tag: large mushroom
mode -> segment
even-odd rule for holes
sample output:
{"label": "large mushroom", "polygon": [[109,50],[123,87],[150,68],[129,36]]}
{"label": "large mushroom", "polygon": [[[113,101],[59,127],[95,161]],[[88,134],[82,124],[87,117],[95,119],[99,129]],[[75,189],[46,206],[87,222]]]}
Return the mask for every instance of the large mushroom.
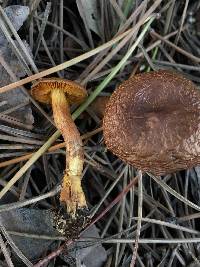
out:
{"label": "large mushroom", "polygon": [[67,159],[66,162],[66,170],[64,175],[60,197],[60,201],[66,206],[67,210],[73,217],[76,215],[77,209],[84,209],[86,206],[86,202],[84,193],[81,186],[81,179],[83,167],[84,157],[84,153],[81,138],[76,126],[73,121],[70,111],[70,104],[75,103],[77,104],[82,102],[86,98],[87,94],[85,89],[83,87],[72,81],[67,80],[58,78],[46,78],[48,79],[43,79],[33,85],[31,93],[35,99],[45,104],[52,104],[53,114],[54,120],[57,127],[60,131],[63,137],[66,144]]}
{"label": "large mushroom", "polygon": [[107,105],[103,122],[104,137],[107,148],[121,159],[128,163],[145,172],[150,172],[156,175],[162,175],[175,172],[179,170],[190,168],[200,163],[200,92],[193,83],[181,75],[171,71],[161,70],[152,72],[139,74],[122,83],[115,91],[112,95]]}

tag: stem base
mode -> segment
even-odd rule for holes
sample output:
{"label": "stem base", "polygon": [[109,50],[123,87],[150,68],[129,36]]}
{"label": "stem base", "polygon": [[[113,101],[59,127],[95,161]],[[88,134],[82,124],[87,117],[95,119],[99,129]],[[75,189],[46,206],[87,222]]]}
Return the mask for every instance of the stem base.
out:
{"label": "stem base", "polygon": [[76,213],[77,210],[86,208],[87,207],[85,198],[81,185],[81,180],[80,176],[65,174],[63,179],[62,188],[60,196],[60,202],[66,206],[67,212],[71,214],[71,216],[75,217]]}

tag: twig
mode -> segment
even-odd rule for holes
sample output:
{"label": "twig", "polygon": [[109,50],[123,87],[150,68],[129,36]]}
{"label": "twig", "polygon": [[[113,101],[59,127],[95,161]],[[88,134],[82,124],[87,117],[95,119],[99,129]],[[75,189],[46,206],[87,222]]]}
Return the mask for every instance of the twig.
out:
{"label": "twig", "polygon": [[38,202],[47,198],[52,197],[59,193],[60,189],[61,191],[61,186],[58,186],[56,187],[47,193],[46,193],[42,195],[37,196],[30,199],[16,202],[9,204],[4,204],[0,206],[0,213],[2,212],[11,210],[24,207],[25,206],[30,205],[34,203]]}
{"label": "twig", "polygon": [[[194,243],[198,243],[200,242],[200,238],[193,238],[175,239],[177,238],[169,239],[146,239],[140,238],[138,241],[139,244],[170,244],[183,244]],[[120,238],[122,239],[115,239],[105,240],[107,241],[102,240],[101,244],[112,244],[121,243],[126,244],[133,243],[133,244],[135,243],[135,239],[126,239]],[[76,241],[78,242],[85,242],[94,241],[94,239],[92,238],[83,238],[85,239],[80,239]],[[100,241],[100,240],[101,239],[97,240]]]}
{"label": "twig", "polygon": [[[196,234],[199,235],[200,233],[200,231],[195,230],[188,228],[187,228],[183,226],[167,222],[159,220],[147,218],[145,217],[146,218],[142,218],[142,219],[143,222],[147,222],[161,225],[176,229],[181,230],[179,231],[184,231],[192,234]],[[138,217],[134,217],[131,219],[138,220]]]}
{"label": "twig", "polygon": [[153,30],[151,30],[151,35],[159,39],[170,46],[171,47],[173,48],[180,53],[187,57],[193,61],[197,63],[200,63],[200,58],[195,56],[183,49],[175,45],[171,42],[167,40],[159,34],[157,33]]}
{"label": "twig", "polygon": [[118,177],[111,185],[107,191],[103,198],[101,198],[100,202],[97,204],[95,208],[92,212],[89,217],[91,218],[95,217],[94,216],[97,212],[105,200],[116,185],[120,180],[122,177],[124,173],[127,169],[127,167],[126,165],[124,169]]}
{"label": "twig", "polygon": [[48,256],[41,260],[36,264],[32,267],[42,267],[49,263],[49,261],[50,261],[61,254],[65,248],[73,243],[73,240],[69,240],[66,242],[57,249],[49,254]]}
{"label": "twig", "polygon": [[[0,168],[7,166],[24,161],[31,158],[34,154],[35,153],[30,153],[23,156],[19,157],[6,161],[1,162],[0,164]],[[102,127],[99,128],[92,131],[82,135],[82,138],[83,140],[88,138],[102,131]],[[66,146],[65,142],[62,142],[62,143],[54,145],[49,148],[46,153],[55,151]]]}
{"label": "twig", "polygon": [[134,267],[136,262],[137,255],[138,245],[140,234],[142,218],[142,208],[143,196],[142,179],[142,173],[143,172],[139,171],[138,176],[138,217],[136,233],[135,243],[135,247],[134,248],[132,257],[130,267]]}
{"label": "twig", "polygon": [[0,220],[0,229],[2,233],[13,250],[16,254],[22,261],[26,266],[30,267],[34,266],[33,265],[24,255],[18,248],[14,242],[13,241],[9,234],[7,232],[1,221],[1,218]]}
{"label": "twig", "polygon": [[111,208],[122,199],[125,194],[128,193],[128,192],[133,186],[137,184],[138,180],[138,176],[135,177],[135,178],[131,180],[131,181],[123,191],[108,205],[104,211],[93,220],[92,221],[89,225],[85,230],[89,228],[89,227],[93,225],[103,217],[104,217]]}
{"label": "twig", "polygon": [[31,82],[35,80],[54,73],[74,65],[88,58],[93,56],[107,48],[111,46],[126,36],[131,30],[132,29],[128,30],[122,34],[118,36],[104,44],[84,54],[65,62],[58,65],[49,69],[43,71],[39,73],[37,73],[28,77],[12,83],[8,85],[4,86],[0,88],[0,93],[3,93],[12,90],[25,84]]}
{"label": "twig", "polygon": [[14,266],[11,259],[8,251],[4,242],[1,233],[0,236],[0,244],[1,250],[4,256],[8,267],[14,267]]}
{"label": "twig", "polygon": [[170,187],[159,178],[155,176],[151,175],[153,174],[148,173],[149,176],[154,180],[162,187],[171,194],[184,203],[189,206],[196,210],[200,211],[200,206],[197,205],[187,199],[178,193],[173,189]]}
{"label": "twig", "polygon": [[35,48],[36,46],[35,51],[34,59],[36,58],[40,45],[46,26],[46,23],[48,19],[51,8],[51,2],[47,2],[44,14],[44,19],[43,17],[41,28],[39,34],[37,38]]}

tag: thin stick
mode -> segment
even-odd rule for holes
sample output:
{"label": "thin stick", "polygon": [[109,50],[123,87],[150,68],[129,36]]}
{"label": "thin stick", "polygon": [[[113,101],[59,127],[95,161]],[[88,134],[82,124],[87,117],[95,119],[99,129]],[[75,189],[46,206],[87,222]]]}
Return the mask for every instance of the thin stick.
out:
{"label": "thin stick", "polygon": [[43,17],[41,26],[40,31],[37,38],[35,48],[34,60],[35,59],[38,53],[42,39],[46,26],[46,23],[48,19],[51,9],[51,2],[47,2],[46,9],[45,7],[44,15]]}
{"label": "thin stick", "polygon": [[[140,244],[169,244],[167,245],[174,244],[181,244],[194,243],[198,243],[200,242],[200,238],[193,238],[175,239],[144,239],[140,238],[138,242]],[[105,240],[105,242],[102,238],[102,242],[101,239],[87,238],[82,239],[76,240],[76,242],[88,242],[93,241],[94,243],[94,240],[97,241],[101,241],[101,243],[104,244],[108,243],[111,244],[121,243],[126,244],[132,243],[133,244],[135,243],[135,239],[120,239],[114,238],[116,239]]]}
{"label": "thin stick", "polygon": [[38,202],[47,198],[55,196],[61,190],[61,186],[58,186],[56,187],[47,193],[46,193],[42,195],[37,196],[30,199],[14,202],[10,204],[4,204],[0,206],[0,213],[3,212],[15,209],[24,207],[25,206],[30,205],[34,203]]}
{"label": "thin stick", "polygon": [[[185,0],[185,4],[182,16],[181,18],[181,22],[179,30],[175,39],[174,44],[176,45],[178,44],[181,33],[185,19],[186,19],[187,12],[189,1],[190,0]],[[171,55],[173,58],[173,53]]]}
{"label": "thin stick", "polygon": [[[31,158],[34,154],[35,153],[29,153],[23,156],[19,157],[9,160],[5,161],[0,163],[0,168],[7,166],[24,161]],[[82,135],[81,137],[83,140],[88,138],[102,131],[102,127],[99,128],[92,131]],[[65,147],[65,142],[62,142],[62,143],[54,145],[49,148],[46,153],[55,151],[57,150]]]}
{"label": "thin stick", "polygon": [[54,73],[67,68],[76,64],[88,58],[93,56],[107,48],[111,46],[126,36],[132,29],[130,29],[106,43],[92,50],[70,60],[60,64],[56,66],[51,68],[35,74],[28,77],[12,83],[8,85],[4,86],[0,88],[0,93],[3,93],[12,90],[25,84],[31,82],[35,80]]}
{"label": "thin stick", "polygon": [[1,221],[0,222],[0,228],[2,233],[13,250],[16,254],[22,261],[26,266],[30,267],[34,266],[33,265],[25,256],[19,249],[16,245],[13,240],[7,232]]}
{"label": "thin stick", "polygon": [[127,169],[127,167],[126,165],[124,169],[121,173],[115,180],[111,185],[106,192],[106,194],[102,197],[100,201],[96,206],[92,213],[91,213],[89,217],[91,218],[95,217],[94,216],[97,212],[101,206],[104,202],[107,197],[108,197],[110,193],[116,185],[120,180],[122,177],[124,173]]}
{"label": "thin stick", "polygon": [[142,218],[142,207],[143,197],[142,180],[142,173],[140,170],[138,176],[138,216],[137,227],[136,232],[135,245],[133,253],[131,262],[130,267],[134,267],[136,262],[138,246],[139,239],[140,235]]}
{"label": "thin stick", "polygon": [[104,217],[111,208],[121,200],[126,193],[128,193],[131,188],[137,184],[138,180],[138,176],[135,177],[135,178],[131,180],[131,181],[123,191],[108,205],[104,211],[93,220],[85,230],[86,230],[91,226],[93,225],[103,217]]}
{"label": "thin stick", "polygon": [[35,73],[39,72],[38,71],[37,67],[35,63],[27,49],[27,48],[19,36],[15,28],[14,28],[12,23],[0,5],[0,11],[1,15],[4,19],[7,25],[10,29],[15,38],[15,39],[18,43],[18,45],[21,51],[20,52],[21,55],[24,56],[25,56],[24,61],[30,64]]}
{"label": "thin stick", "polygon": [[70,246],[73,242],[73,240],[69,240],[62,245],[56,250],[48,255],[48,256],[41,260],[36,264],[32,267],[42,267],[46,266],[49,262],[51,260],[60,255],[64,249],[68,246]]}
{"label": "thin stick", "polygon": [[153,174],[148,173],[149,176],[157,183],[162,187],[168,192],[184,203],[189,206],[196,210],[200,211],[200,206],[197,205],[187,199],[178,193],[164,182],[159,178],[158,177],[151,175]]}
{"label": "thin stick", "polygon": [[14,267],[14,264],[13,264],[8,251],[1,235],[0,233],[0,244],[1,252],[2,252],[4,256],[8,267]]}
{"label": "thin stick", "polygon": [[177,51],[187,57],[193,61],[197,63],[200,63],[200,58],[195,56],[183,49],[175,45],[171,42],[165,39],[164,37],[157,33],[153,30],[151,31],[151,35],[159,39],[165,43],[172,47]]}
{"label": "thin stick", "polygon": [[[177,229],[181,231],[187,232],[192,234],[196,234],[199,235],[200,233],[200,231],[194,230],[180,225],[167,222],[159,220],[153,219],[152,219],[145,217],[146,218],[142,218],[142,221],[156,224],[166,226],[172,228]],[[132,217],[132,219],[137,220],[138,220],[138,217]]]}

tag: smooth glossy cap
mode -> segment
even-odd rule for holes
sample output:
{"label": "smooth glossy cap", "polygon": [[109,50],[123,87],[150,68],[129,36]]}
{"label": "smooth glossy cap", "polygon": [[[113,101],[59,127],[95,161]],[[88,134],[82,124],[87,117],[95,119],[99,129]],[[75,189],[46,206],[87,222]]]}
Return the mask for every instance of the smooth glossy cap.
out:
{"label": "smooth glossy cap", "polygon": [[31,91],[32,96],[38,101],[43,103],[46,104],[50,104],[51,102],[51,91],[57,88],[62,89],[65,93],[68,100],[70,104],[77,103],[77,104],[83,102],[87,95],[87,92],[84,87],[83,87],[75,82],[72,81],[59,78],[44,78],[34,84],[33,85]]}
{"label": "smooth glossy cap", "polygon": [[106,109],[103,124],[105,142],[107,146],[113,153],[123,160],[139,169],[158,175],[166,174],[175,172],[179,170],[190,168],[200,163],[200,92],[193,83],[182,76],[174,72],[163,70],[140,74],[122,83],[115,91],[112,95]]}

